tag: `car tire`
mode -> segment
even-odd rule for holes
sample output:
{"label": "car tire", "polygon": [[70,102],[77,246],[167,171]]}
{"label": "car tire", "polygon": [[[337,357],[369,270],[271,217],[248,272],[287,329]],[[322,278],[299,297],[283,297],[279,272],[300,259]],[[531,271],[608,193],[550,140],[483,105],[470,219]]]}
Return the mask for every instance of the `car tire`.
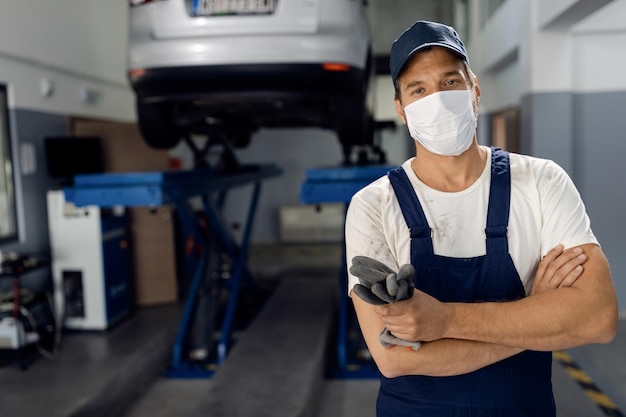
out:
{"label": "car tire", "polygon": [[181,140],[183,136],[183,131],[175,126],[174,126],[171,108],[167,103],[149,104],[144,103],[138,100],[136,108],[137,112],[137,118],[140,131],[145,142],[151,147],[157,149],[170,149],[176,146]]}
{"label": "car tire", "polygon": [[343,150],[344,158],[343,164],[347,165],[351,165],[355,164],[360,165],[369,163],[361,158],[354,159],[354,151],[362,147],[371,147],[374,143],[374,126],[373,119],[365,109],[356,113],[347,113],[340,118],[336,131]]}

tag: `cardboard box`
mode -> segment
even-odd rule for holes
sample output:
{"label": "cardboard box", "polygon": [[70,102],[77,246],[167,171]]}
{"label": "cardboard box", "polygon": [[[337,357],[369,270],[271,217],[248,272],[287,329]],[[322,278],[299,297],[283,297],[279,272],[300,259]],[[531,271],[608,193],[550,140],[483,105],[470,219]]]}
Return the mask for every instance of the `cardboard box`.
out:
{"label": "cardboard box", "polygon": [[[178,301],[176,257],[174,230],[171,207],[161,207],[152,212],[147,206],[129,208],[130,225],[132,241],[134,272],[135,302],[136,306],[146,306],[171,303]],[[101,138],[104,156],[104,164],[106,172],[164,171],[169,169],[170,152],[151,148],[144,142],[137,125],[133,123],[115,122],[76,118],[70,120],[70,132],[77,136],[96,136]]]}
{"label": "cardboard box", "polygon": [[153,211],[148,208],[138,207],[131,209],[131,230],[133,238],[133,246],[135,269],[135,281],[136,305],[145,306],[170,303],[174,303],[178,300],[176,260],[174,242],[174,229],[172,207],[164,206]]}

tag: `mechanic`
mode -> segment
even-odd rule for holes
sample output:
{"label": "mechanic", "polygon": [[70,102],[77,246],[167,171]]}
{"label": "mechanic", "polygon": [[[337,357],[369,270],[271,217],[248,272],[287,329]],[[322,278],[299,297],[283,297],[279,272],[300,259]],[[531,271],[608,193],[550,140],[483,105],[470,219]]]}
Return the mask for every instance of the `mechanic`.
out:
{"label": "mechanic", "polygon": [[551,351],[593,343],[609,343],[615,336],[617,321],[617,303],[608,262],[593,232],[580,195],[565,171],[554,162],[477,144],[477,110],[481,92],[476,76],[471,72],[467,51],[454,28],[434,22],[418,21],[393,42],[390,57],[390,69],[396,92],[394,107],[415,141],[416,155],[354,195],[346,217],[346,252],[350,270],[348,287],[363,336],[381,375],[377,407],[377,416],[526,416],[539,417],[556,415],[551,382]]}

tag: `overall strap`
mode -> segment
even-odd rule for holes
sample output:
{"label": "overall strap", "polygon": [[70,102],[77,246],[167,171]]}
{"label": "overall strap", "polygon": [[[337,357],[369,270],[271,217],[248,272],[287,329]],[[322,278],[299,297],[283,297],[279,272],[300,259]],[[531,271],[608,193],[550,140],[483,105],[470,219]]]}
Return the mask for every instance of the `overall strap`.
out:
{"label": "overall strap", "polygon": [[499,148],[491,147],[491,180],[487,220],[485,232],[486,236],[486,245],[487,253],[508,253],[507,231],[509,219],[511,188],[511,182],[509,153]]}
{"label": "overall strap", "polygon": [[403,168],[401,166],[388,172],[388,177],[393,188],[397,198],[406,223],[410,230],[411,244],[411,253],[420,254],[433,254],[433,248],[431,231],[420,203],[414,190]]}

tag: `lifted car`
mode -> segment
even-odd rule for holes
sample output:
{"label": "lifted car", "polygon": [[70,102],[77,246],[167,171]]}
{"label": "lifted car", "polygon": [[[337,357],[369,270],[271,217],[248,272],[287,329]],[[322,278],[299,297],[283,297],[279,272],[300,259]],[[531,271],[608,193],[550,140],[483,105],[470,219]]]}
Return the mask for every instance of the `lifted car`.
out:
{"label": "lifted car", "polygon": [[154,148],[172,148],[193,134],[206,134],[210,139],[235,147],[247,147],[254,132],[263,127],[319,127],[335,131],[341,144],[345,164],[379,162],[383,152],[374,143],[374,124],[371,112],[370,82],[374,71],[370,34],[363,0],[130,0],[129,78],[135,94],[138,123],[145,141]]}

